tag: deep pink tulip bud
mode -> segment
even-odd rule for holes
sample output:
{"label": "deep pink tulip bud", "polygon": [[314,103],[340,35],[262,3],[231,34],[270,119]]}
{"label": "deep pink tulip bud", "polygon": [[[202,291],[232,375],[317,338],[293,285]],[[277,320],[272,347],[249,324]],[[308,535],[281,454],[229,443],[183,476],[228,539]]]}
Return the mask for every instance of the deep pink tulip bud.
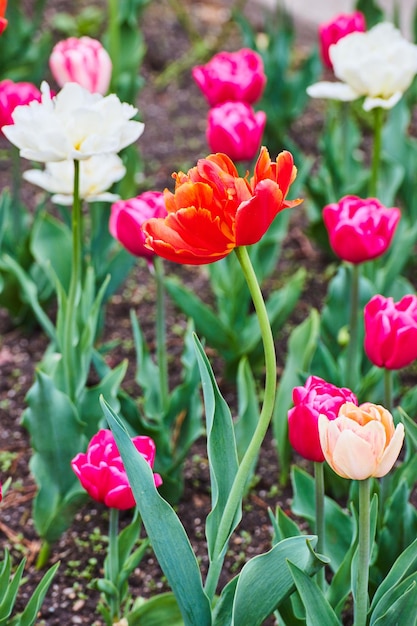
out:
{"label": "deep pink tulip bud", "polygon": [[251,106],[243,102],[226,102],[211,109],[208,114],[206,137],[210,150],[215,153],[220,152],[225,154],[235,161],[248,161],[258,154],[266,121],[266,114],[262,111],[254,112]]}
{"label": "deep pink tulip bud", "polygon": [[266,82],[262,57],[253,50],[245,48],[235,52],[221,52],[213,56],[207,64],[195,66],[192,70],[192,76],[211,107],[229,101],[239,101],[252,104],[261,98]]}
{"label": "deep pink tulip bud", "polygon": [[51,72],[58,85],[62,87],[69,82],[77,83],[92,93],[106,94],[109,87],[112,70],[112,63],[109,55],[100,42],[87,36],[79,38],[72,37],[57,43],[53,49],[49,61]]}
{"label": "deep pink tulip bud", "polygon": [[334,44],[347,35],[354,32],[366,32],[366,25],[365,16],[359,10],[350,14],[340,14],[330,21],[319,25],[319,37],[321,57],[324,65],[330,69],[333,67],[329,54],[330,46]]}
{"label": "deep pink tulip bud", "polygon": [[340,407],[346,402],[351,402],[357,405],[358,401],[354,393],[349,388],[340,388],[316,376],[310,376],[304,386],[294,387],[293,392],[293,399],[294,407],[288,411],[288,429],[290,442],[295,451],[306,459],[316,462],[323,462],[325,459],[321,448],[318,427],[319,414],[325,414],[330,421],[337,417]]}
{"label": "deep pink tulip bud", "polygon": [[147,191],[133,198],[126,200],[120,200],[112,205],[109,226],[110,233],[132,254],[139,257],[143,257],[149,260],[154,256],[153,252],[144,246],[145,236],[142,230],[142,224],[147,220],[151,218],[164,218],[167,214],[163,193],[156,191]]}
{"label": "deep pink tulip bud", "polygon": [[36,86],[28,82],[14,82],[8,79],[6,79],[0,82],[0,128],[6,125],[13,124],[12,114],[16,107],[22,105],[26,105],[34,100],[41,101],[41,92]]}
{"label": "deep pink tulip bud", "polygon": [[409,294],[405,296],[398,302],[394,302],[392,297],[386,298],[381,295],[374,296],[365,307],[364,312],[365,335],[364,342],[365,351],[371,362],[379,367],[389,369],[400,369],[409,365],[417,358],[417,296]]}
{"label": "deep pink tulip bud", "polygon": [[8,22],[8,21],[5,17],[6,10],[7,8],[7,0],[0,0],[0,35],[3,33],[7,26]]}
{"label": "deep pink tulip bud", "polygon": [[323,210],[323,218],[329,237],[331,247],[337,256],[346,261],[357,264],[376,258],[384,254],[390,245],[401,215],[400,208],[388,208],[381,204],[379,200],[375,198],[362,199],[356,196],[345,196],[337,203],[327,205]]}
{"label": "deep pink tulip bud", "polygon": [[[104,504],[109,507],[123,510],[131,508],[135,505],[135,501],[122,460],[111,431],[103,428],[93,437],[88,445],[86,453],[79,453],[71,462],[72,468],[79,479],[83,487],[93,499]],[[132,440],[136,448],[152,468],[154,463],[156,451],[155,445],[152,439],[146,436],[136,436]],[[162,484],[162,480],[159,474],[153,474],[156,488]]]}

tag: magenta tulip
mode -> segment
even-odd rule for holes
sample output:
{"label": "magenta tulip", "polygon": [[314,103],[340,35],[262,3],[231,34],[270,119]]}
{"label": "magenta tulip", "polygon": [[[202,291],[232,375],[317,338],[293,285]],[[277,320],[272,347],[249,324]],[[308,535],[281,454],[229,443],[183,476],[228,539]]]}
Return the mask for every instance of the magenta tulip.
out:
{"label": "magenta tulip", "polygon": [[[123,510],[131,508],[135,505],[135,501],[122,460],[115,442],[113,434],[110,430],[102,429],[92,438],[85,453],[79,453],[71,462],[72,468],[79,479],[82,486],[93,499],[115,509]],[[136,448],[145,459],[151,468],[153,467],[156,451],[155,445],[152,439],[146,436],[138,436],[131,439]],[[162,484],[162,478],[155,472],[154,479],[156,488]]]}
{"label": "magenta tulip", "polygon": [[112,70],[112,63],[109,55],[98,40],[85,36],[80,38],[72,37],[57,43],[53,49],[49,61],[51,72],[58,85],[62,87],[69,82],[77,83],[92,93],[106,94],[109,88]]}
{"label": "magenta tulip", "polygon": [[297,453],[306,459],[316,462],[321,462],[325,460],[320,443],[318,427],[318,420],[321,413],[326,415],[331,421],[337,417],[340,407],[346,402],[358,403],[356,396],[350,389],[338,387],[317,376],[310,376],[304,386],[294,387],[293,392],[293,399],[294,407],[288,411],[288,429],[290,443]]}
{"label": "magenta tulip", "polygon": [[386,298],[381,295],[374,296],[365,307],[364,312],[365,335],[364,342],[365,351],[371,362],[379,367],[393,370],[400,369],[409,365],[417,359],[417,296],[409,294],[405,296],[398,302],[394,302],[392,297]]}
{"label": "magenta tulip", "polygon": [[154,256],[153,252],[144,246],[145,236],[142,230],[142,224],[147,220],[151,218],[165,218],[167,214],[164,199],[164,194],[156,191],[147,191],[131,199],[118,201],[112,205],[109,226],[110,233],[132,254],[139,257],[143,257],[149,260]]}
{"label": "magenta tulip", "polygon": [[12,114],[17,106],[22,105],[26,105],[34,100],[41,101],[41,92],[34,84],[27,82],[14,82],[8,79],[6,79],[0,82],[0,129],[4,126],[13,124]]}
{"label": "magenta tulip", "polygon": [[331,247],[337,256],[346,261],[357,264],[376,258],[384,254],[390,245],[402,212],[397,208],[386,208],[375,198],[362,199],[356,196],[345,196],[337,203],[327,205],[323,210],[323,218],[329,237]]}
{"label": "magenta tulip", "polygon": [[324,65],[330,69],[333,67],[329,54],[329,50],[331,46],[347,35],[354,32],[366,32],[366,25],[365,16],[359,10],[350,14],[340,14],[330,21],[319,25],[319,37],[321,57]]}
{"label": "magenta tulip", "polygon": [[206,134],[208,144],[211,151],[215,153],[219,152],[224,153],[234,161],[250,161],[259,151],[266,122],[266,114],[262,111],[254,112],[250,105],[243,102],[227,102],[210,109],[208,116],[208,122]]}
{"label": "magenta tulip", "polygon": [[211,107],[229,101],[238,101],[253,104],[262,96],[266,81],[262,57],[253,50],[245,48],[235,52],[221,52],[213,56],[207,64],[196,66],[192,69],[192,76]]}

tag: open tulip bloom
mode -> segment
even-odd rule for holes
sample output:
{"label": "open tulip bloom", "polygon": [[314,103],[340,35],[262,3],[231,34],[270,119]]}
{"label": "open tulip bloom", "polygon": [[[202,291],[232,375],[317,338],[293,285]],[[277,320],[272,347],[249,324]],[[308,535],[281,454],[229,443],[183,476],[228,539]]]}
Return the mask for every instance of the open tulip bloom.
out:
{"label": "open tulip bloom", "polygon": [[225,257],[237,247],[253,244],[260,240],[278,213],[285,208],[297,206],[302,200],[287,201],[286,197],[297,171],[291,154],[286,151],[280,153],[275,162],[271,162],[268,151],[263,147],[256,163],[253,178],[241,178],[234,164],[228,156],[218,153],[199,160],[196,166],[189,170],[187,174],[180,172],[174,175],[176,182],[174,194],[165,190],[165,201],[168,213],[166,219],[156,218],[146,221],[143,226],[146,237],[146,246],[160,256],[174,262],[197,265],[211,263]]}

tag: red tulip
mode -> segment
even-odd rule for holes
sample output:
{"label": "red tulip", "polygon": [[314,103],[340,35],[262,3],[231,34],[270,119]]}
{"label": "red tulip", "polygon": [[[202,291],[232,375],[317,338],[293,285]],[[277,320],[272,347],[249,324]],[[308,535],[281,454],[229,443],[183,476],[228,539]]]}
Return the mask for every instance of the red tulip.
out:
{"label": "red tulip", "polygon": [[109,226],[110,233],[133,255],[149,259],[155,254],[144,246],[145,236],[142,230],[142,224],[147,220],[151,218],[164,218],[167,214],[163,193],[155,191],[147,191],[133,198],[126,200],[119,200],[112,205]]}
{"label": "red tulip", "polygon": [[[110,430],[102,429],[92,438],[85,453],[79,453],[71,462],[73,470],[79,479],[83,487],[93,499],[104,504],[109,507],[123,510],[131,508],[135,505],[135,501],[122,460],[116,445],[113,435]],[[154,463],[156,450],[152,439],[145,436],[136,436],[132,440],[136,448],[152,468]],[[163,483],[159,474],[153,474],[156,488]]]}
{"label": "red tulip", "polygon": [[192,76],[206,98],[211,107],[229,101],[239,101],[251,104],[259,100],[262,95],[266,82],[262,57],[253,50],[244,48],[236,52],[221,52],[215,55],[207,64],[196,66],[192,69]]}
{"label": "red tulip", "polygon": [[7,0],[0,0],[0,35],[3,33],[6,28],[8,24],[8,20],[5,17],[7,6]]}
{"label": "red tulip", "polygon": [[401,214],[398,208],[386,208],[375,198],[362,199],[356,196],[345,196],[337,203],[327,205],[323,210],[324,223],[328,232],[331,246],[336,255],[345,261],[357,264],[380,256],[385,253],[391,242]]}
{"label": "red tulip", "polygon": [[381,295],[374,296],[365,307],[364,312],[365,335],[364,342],[365,351],[371,362],[379,367],[389,369],[400,369],[409,365],[417,358],[417,296],[409,294],[405,296],[398,302],[394,302],[392,298],[386,298]]}
{"label": "red tulip", "polygon": [[174,262],[197,265],[214,262],[228,255],[235,247],[253,244],[260,240],[278,213],[285,208],[298,205],[302,200],[286,201],[286,195],[296,176],[296,171],[291,153],[285,151],[280,153],[275,162],[271,162],[267,149],[263,147],[258,158],[252,179],[239,177],[236,167],[226,154],[213,154],[201,160],[186,174],[181,172],[174,174],[176,184],[174,193],[165,190],[165,201],[168,212],[166,219],[150,219],[142,225],[146,236],[146,246],[160,256]]}
{"label": "red tulip", "polygon": [[322,463],[325,459],[320,444],[318,426],[318,420],[321,413],[325,414],[330,421],[337,417],[340,407],[345,403],[349,401],[357,405],[357,398],[350,389],[338,387],[316,376],[310,376],[304,386],[295,387],[293,391],[293,399],[294,407],[288,411],[288,429],[290,443],[297,453],[309,460]]}
{"label": "red tulip", "polygon": [[359,10],[350,14],[340,14],[330,21],[319,25],[319,30],[320,50],[323,63],[326,67],[332,69],[332,63],[329,54],[329,50],[331,46],[347,35],[353,32],[366,32],[366,25],[365,16]]}
{"label": "red tulip", "polygon": [[92,93],[106,94],[110,84],[112,69],[112,63],[108,53],[99,41],[84,35],[82,38],[71,37],[56,44],[53,49],[49,61],[50,68],[53,76],[60,87],[69,82],[77,83]]}
{"label": "red tulip", "polygon": [[12,114],[17,106],[22,105],[26,105],[34,100],[41,101],[41,92],[36,86],[28,82],[14,82],[8,79],[6,79],[0,82],[0,129],[4,126],[13,124]]}
{"label": "red tulip", "polygon": [[211,151],[216,152],[223,152],[233,160],[238,161],[250,161],[258,152],[266,122],[266,114],[262,111],[254,112],[251,106],[243,102],[235,102],[229,101],[210,109],[208,116],[208,124],[206,134],[208,144]]}

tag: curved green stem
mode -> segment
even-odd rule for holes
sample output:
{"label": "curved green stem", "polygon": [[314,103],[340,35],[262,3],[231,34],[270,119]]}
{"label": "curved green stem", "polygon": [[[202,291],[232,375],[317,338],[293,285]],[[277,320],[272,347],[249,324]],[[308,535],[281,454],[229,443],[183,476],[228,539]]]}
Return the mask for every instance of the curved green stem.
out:
{"label": "curved green stem", "polygon": [[[314,462],[315,484],[315,521],[316,525],[315,530],[317,537],[317,542],[316,551],[320,554],[324,554],[324,537],[325,533],[324,514],[324,470],[322,462]],[[325,568],[323,567],[317,572],[317,583],[320,589],[324,592],[325,584]]]}
{"label": "curved green stem", "polygon": [[153,260],[155,271],[157,290],[157,304],[156,327],[157,357],[162,405],[164,412],[168,409],[169,392],[166,341],[165,301],[164,276],[164,268],[162,258],[155,256]]}
{"label": "curved green stem", "polygon": [[76,320],[77,300],[81,289],[82,255],[82,217],[81,204],[79,192],[80,162],[74,159],[74,181],[73,196],[72,219],[72,253],[71,276],[67,302],[64,313],[65,317],[64,322],[64,342],[62,348],[62,355],[64,367],[67,392],[70,398],[74,400],[75,395],[74,374],[76,370],[75,356],[73,348],[76,329]]}
{"label": "curved green stem", "polygon": [[358,321],[359,299],[359,286],[360,272],[358,264],[352,264],[350,308],[349,333],[349,339],[347,359],[346,378],[346,385],[354,391],[357,384],[358,364]]}
{"label": "curved green stem", "polygon": [[213,558],[207,576],[205,588],[207,595],[212,598],[215,592],[221,565],[221,556],[229,537],[234,517],[242,499],[248,477],[261,446],[269,425],[272,415],[275,401],[276,385],[276,360],[275,349],[272,332],[266,308],[256,275],[245,247],[236,247],[235,252],[241,266],[251,294],[252,299],[259,322],[264,350],[266,371],[265,376],[265,385],[264,398],[259,420],[248,447],[241,461],[228,497],[219,526],[213,552]]}
{"label": "curved green stem", "polygon": [[370,480],[367,479],[359,481],[359,535],[356,597],[354,609],[354,626],[366,626],[368,607],[368,591],[369,569],[370,537],[370,503],[369,499],[370,493]]}
{"label": "curved green stem", "polygon": [[373,136],[373,149],[371,169],[371,175],[369,191],[369,197],[375,197],[378,195],[378,182],[380,165],[381,155],[382,134],[383,120],[384,112],[382,108],[378,107],[373,110],[374,121]]}
{"label": "curved green stem", "polygon": [[109,52],[112,62],[112,68],[111,91],[117,91],[116,87],[119,79],[120,63],[120,41],[119,18],[119,0],[108,0],[108,22],[109,44]]}
{"label": "curved green stem", "polygon": [[[110,508],[109,513],[109,533],[108,570],[107,575],[109,579],[113,584],[116,589],[118,589],[117,580],[119,572],[118,534],[119,512],[117,508]],[[119,596],[111,595],[109,599],[109,603],[111,608],[111,614],[113,623],[119,619],[120,607],[120,601]]]}

